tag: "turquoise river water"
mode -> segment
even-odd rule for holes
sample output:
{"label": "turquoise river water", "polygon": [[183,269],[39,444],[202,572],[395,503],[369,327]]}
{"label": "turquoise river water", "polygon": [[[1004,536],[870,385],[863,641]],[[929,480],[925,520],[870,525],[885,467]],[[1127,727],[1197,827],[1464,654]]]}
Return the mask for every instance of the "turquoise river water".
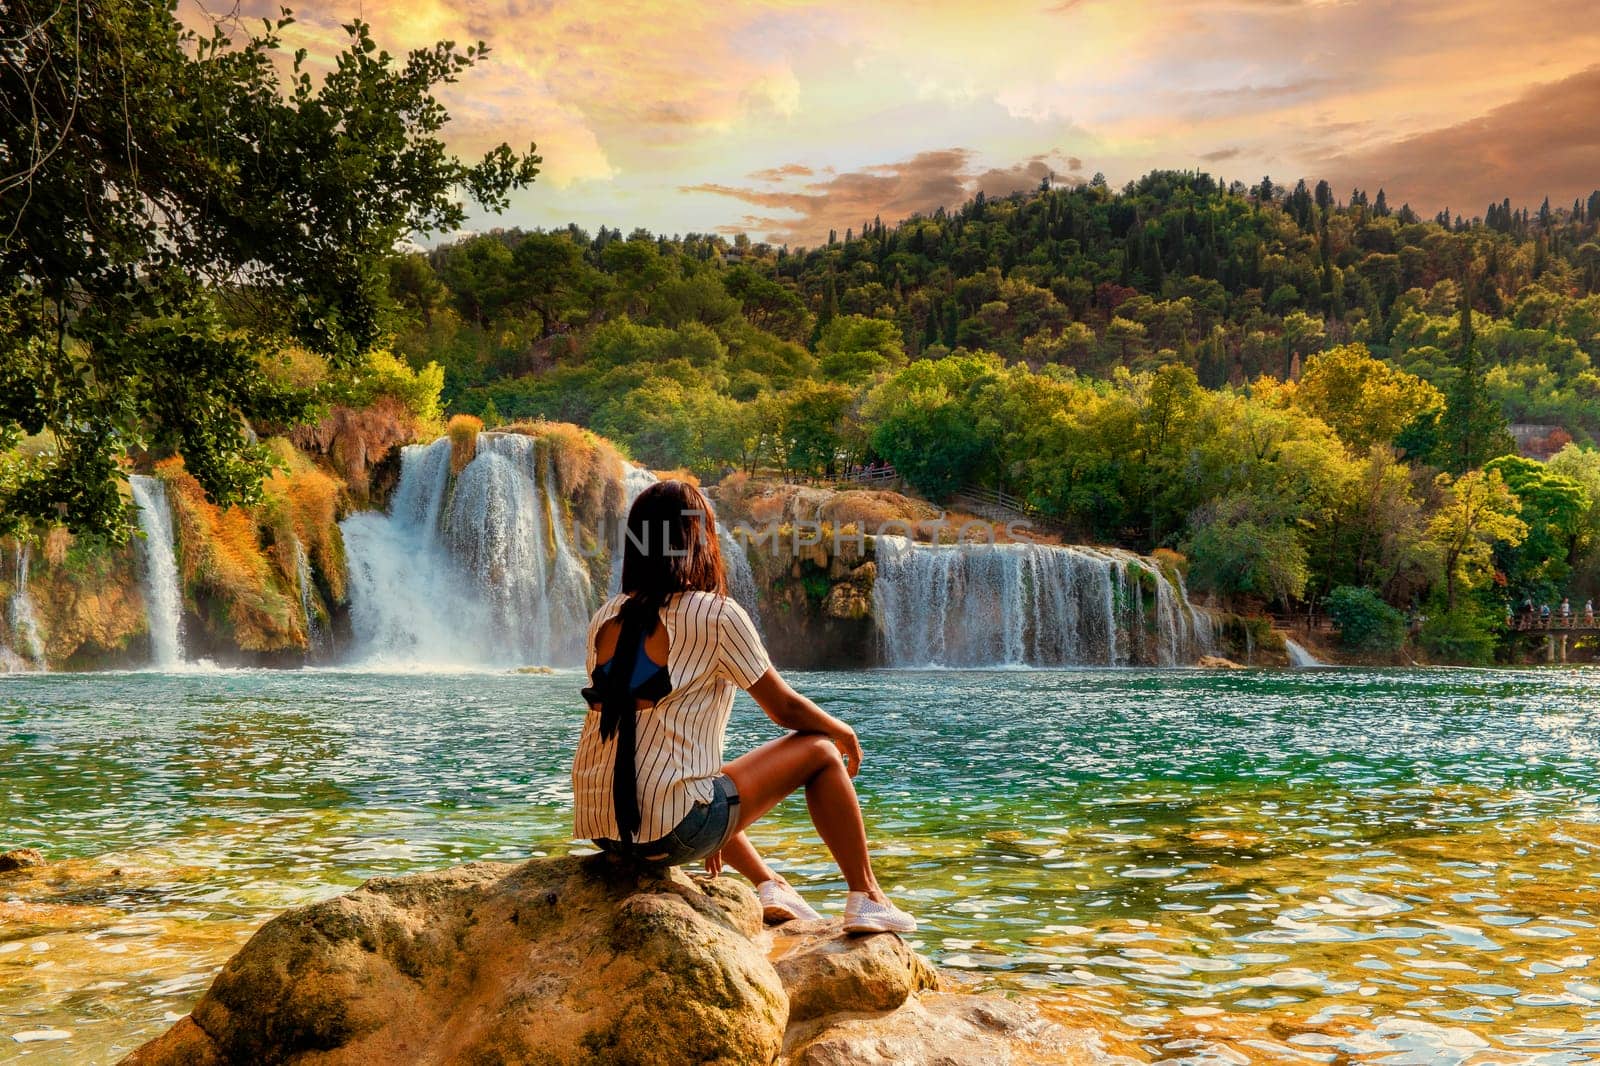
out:
{"label": "turquoise river water", "polygon": [[[811,673],[790,680],[857,727],[868,753],[859,784],[884,884],[924,922],[916,946],[975,984],[1031,997],[1066,1022],[1096,1026],[1136,1057],[1165,1062],[1600,1063],[1600,671],[1334,670],[1219,672],[1177,670]],[[313,671],[7,676],[0,679],[0,847],[39,846],[55,863],[39,872],[0,876],[0,1062],[108,1064],[188,1011],[222,962],[274,911],[345,890],[367,877],[483,859],[509,860],[570,850],[568,764],[579,724],[578,675],[388,675]],[[823,910],[839,909],[843,887],[796,800],[751,834]],[[729,737],[730,755],[776,732],[743,696]]]}

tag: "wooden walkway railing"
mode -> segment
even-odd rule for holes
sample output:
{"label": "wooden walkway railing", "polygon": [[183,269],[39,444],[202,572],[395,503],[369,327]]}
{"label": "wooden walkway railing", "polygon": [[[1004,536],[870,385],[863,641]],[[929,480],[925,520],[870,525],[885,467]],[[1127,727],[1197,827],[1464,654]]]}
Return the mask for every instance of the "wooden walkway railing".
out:
{"label": "wooden walkway railing", "polygon": [[863,468],[831,475],[819,475],[801,472],[785,472],[779,475],[779,480],[786,484],[829,485],[849,484],[867,487],[886,487],[899,481],[901,476],[891,465],[873,468]]}
{"label": "wooden walkway railing", "polygon": [[1013,521],[1063,534],[1071,532],[1065,523],[1030,506],[1024,499],[1002,491],[970,483],[958,490],[952,497],[952,502],[964,506],[978,516],[993,521]]}

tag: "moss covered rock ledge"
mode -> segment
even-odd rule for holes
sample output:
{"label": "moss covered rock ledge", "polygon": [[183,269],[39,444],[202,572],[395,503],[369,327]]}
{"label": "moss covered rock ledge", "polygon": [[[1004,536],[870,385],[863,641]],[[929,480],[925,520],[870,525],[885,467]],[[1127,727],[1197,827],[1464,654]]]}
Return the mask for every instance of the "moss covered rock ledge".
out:
{"label": "moss covered rock ledge", "polygon": [[833,922],[791,923],[775,934],[764,931],[755,894],[733,880],[632,872],[601,856],[533,860],[519,866],[483,863],[406,877],[373,880],[345,896],[290,911],[267,923],[225,967],[189,1016],[124,1060],[123,1066],[219,1066],[236,1063],[335,1066],[412,1066],[416,1064],[732,1064],[1118,1063],[1093,1034],[1069,1031],[1015,1001],[942,992],[933,969],[892,934],[846,939]]}

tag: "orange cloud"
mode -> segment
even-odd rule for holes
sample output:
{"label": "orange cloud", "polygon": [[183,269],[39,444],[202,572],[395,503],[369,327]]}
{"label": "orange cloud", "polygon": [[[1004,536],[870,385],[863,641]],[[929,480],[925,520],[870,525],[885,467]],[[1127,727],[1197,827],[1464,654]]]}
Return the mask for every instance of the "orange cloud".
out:
{"label": "orange cloud", "polygon": [[[545,171],[500,220],[473,217],[473,225],[601,225],[701,232],[730,227],[808,243],[878,214],[886,221],[983,192],[992,195],[1037,184],[1050,171],[1075,176],[1086,160],[1119,183],[1155,167],[1226,166],[1228,176],[1327,177],[1341,188],[1386,186],[1391,198],[1476,212],[1491,199],[1567,198],[1595,183],[1593,67],[1600,45],[1594,0],[1524,0],[1517,24],[1544,28],[1507,44],[1502,0],[1004,0],[978,6],[956,0],[727,0],[717,3],[671,0],[393,0],[363,5],[380,46],[396,54],[440,40],[490,43],[488,61],[439,93],[454,119],[444,134],[453,149],[472,156],[495,144],[538,142]],[[358,0],[300,0],[286,43],[325,65],[346,41],[339,24],[364,11]],[[276,14],[278,0],[236,0],[241,19]],[[203,22],[202,0],[181,0],[189,22]]]}
{"label": "orange cloud", "polygon": [[[1041,154],[1012,166],[974,170],[971,166],[975,153],[962,147],[921,152],[903,161],[865,166],[791,189],[768,189],[713,183],[684,186],[681,191],[726,197],[779,214],[746,214],[741,224],[718,227],[723,232],[757,232],[782,243],[820,243],[830,229],[842,231],[877,217],[888,223],[958,204],[980,191],[993,198],[1037,186],[1048,177],[1064,178],[1063,167],[1074,172],[1083,165],[1078,158]],[[788,173],[806,169],[792,164],[756,173]]]}
{"label": "orange cloud", "polygon": [[1507,196],[1517,203],[1536,203],[1548,195],[1556,205],[1590,194],[1600,183],[1600,64],[1570,77],[1531,89],[1518,98],[1474,119],[1327,159],[1321,170],[1340,187],[1352,183],[1371,189],[1384,187],[1391,203],[1407,201],[1426,213],[1446,206],[1469,217]]}
{"label": "orange cloud", "polygon": [[812,168],[799,164],[791,163],[755,171],[747,176],[753,180],[767,182],[781,182],[790,178],[801,177],[811,177],[816,173]]}

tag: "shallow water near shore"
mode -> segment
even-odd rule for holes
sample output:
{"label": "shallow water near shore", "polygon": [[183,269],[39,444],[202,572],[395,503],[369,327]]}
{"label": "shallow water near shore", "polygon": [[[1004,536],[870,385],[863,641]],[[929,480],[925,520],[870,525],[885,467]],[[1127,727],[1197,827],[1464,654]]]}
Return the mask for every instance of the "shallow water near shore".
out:
{"label": "shallow water near shore", "polygon": [[[884,885],[923,921],[917,947],[978,985],[1032,996],[1061,1018],[1114,1033],[1154,1062],[1584,1063],[1600,1060],[1600,671],[1333,670],[1221,672],[1132,670],[812,673],[791,680],[858,728],[868,756],[859,783]],[[579,724],[578,675],[423,675],[250,671],[217,673],[5,676],[0,684],[0,847],[39,846],[56,865],[0,877],[0,1062],[108,1064],[188,1011],[221,963],[275,911],[347,890],[368,876],[570,850],[568,764]],[[825,912],[841,907],[843,886],[795,800],[757,827],[752,837]],[[743,696],[728,740],[731,755],[777,733]]]}

